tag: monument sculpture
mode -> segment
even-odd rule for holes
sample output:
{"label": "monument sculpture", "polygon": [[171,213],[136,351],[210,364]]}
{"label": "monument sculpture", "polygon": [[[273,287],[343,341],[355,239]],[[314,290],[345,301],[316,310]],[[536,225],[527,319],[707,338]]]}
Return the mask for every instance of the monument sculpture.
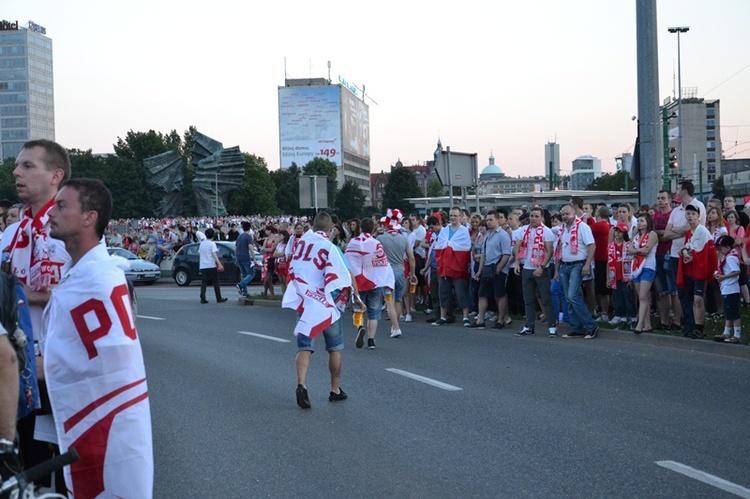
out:
{"label": "monument sculpture", "polygon": [[178,153],[174,150],[144,159],[144,165],[146,169],[146,180],[148,187],[157,190],[161,193],[159,204],[155,211],[155,215],[159,218],[177,216],[181,214],[184,171],[182,159]]}
{"label": "monument sculpture", "polygon": [[198,215],[215,216],[222,216],[227,215],[226,205],[228,193],[240,188],[245,174],[245,161],[238,146],[224,149],[222,143],[196,131],[194,137],[194,146],[192,150],[192,164],[195,168],[193,180],[193,190],[196,202]]}

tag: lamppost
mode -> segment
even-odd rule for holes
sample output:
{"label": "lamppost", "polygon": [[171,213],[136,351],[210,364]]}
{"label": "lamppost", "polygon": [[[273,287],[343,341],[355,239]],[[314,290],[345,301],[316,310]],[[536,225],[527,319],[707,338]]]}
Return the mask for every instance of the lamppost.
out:
{"label": "lamppost", "polygon": [[668,27],[668,33],[677,33],[678,45],[678,131],[679,129],[678,138],[678,157],[679,155],[678,163],[680,167],[684,168],[683,155],[683,140],[682,117],[682,100],[681,69],[680,37],[680,34],[689,31],[689,27],[685,26],[681,27]]}

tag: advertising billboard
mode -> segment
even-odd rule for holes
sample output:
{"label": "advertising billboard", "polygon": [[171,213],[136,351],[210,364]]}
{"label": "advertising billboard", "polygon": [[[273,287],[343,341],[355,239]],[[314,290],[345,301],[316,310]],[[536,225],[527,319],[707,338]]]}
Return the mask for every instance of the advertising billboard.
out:
{"label": "advertising billboard", "polygon": [[300,168],[317,156],[327,159],[341,167],[342,162],[341,143],[341,87],[337,85],[328,86],[300,86],[279,88],[280,163],[282,168],[289,168],[293,162]]}
{"label": "advertising billboard", "polygon": [[343,147],[347,152],[369,160],[370,159],[369,138],[369,108],[363,101],[347,89],[342,89],[342,99],[343,121],[342,133],[343,135]]}

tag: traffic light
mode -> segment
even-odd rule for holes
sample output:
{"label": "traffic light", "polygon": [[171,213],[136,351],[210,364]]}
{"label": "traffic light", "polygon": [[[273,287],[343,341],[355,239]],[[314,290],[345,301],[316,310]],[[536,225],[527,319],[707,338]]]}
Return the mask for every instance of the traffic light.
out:
{"label": "traffic light", "polygon": [[678,168],[678,163],[677,148],[672,146],[669,150],[669,168],[675,169]]}

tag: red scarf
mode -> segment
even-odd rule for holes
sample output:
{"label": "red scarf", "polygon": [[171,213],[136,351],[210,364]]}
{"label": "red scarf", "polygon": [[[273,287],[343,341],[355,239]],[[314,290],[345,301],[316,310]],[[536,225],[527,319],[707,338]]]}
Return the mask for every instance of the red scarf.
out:
{"label": "red scarf", "polygon": [[731,256],[737,257],[741,262],[740,257],[737,248],[733,248],[724,255],[718,263],[718,267],[714,275],[718,275],[722,276],[726,274],[723,269],[728,257]]}
{"label": "red scarf", "polygon": [[[632,262],[632,277],[637,277],[641,273],[642,267],[646,260],[646,256],[641,254],[633,255]],[[642,234],[639,240],[633,239],[633,243],[636,249],[640,249],[644,248],[647,244],[649,239],[649,234]]]}
{"label": "red scarf", "polygon": [[58,266],[51,264],[47,239],[49,236],[44,228],[49,222],[49,211],[54,205],[54,197],[32,217],[31,206],[26,204],[20,213],[21,221],[8,249],[13,268],[28,269],[28,274],[16,273],[20,281],[35,291],[49,291],[52,284],[57,284],[60,276]]}
{"label": "red scarf", "polygon": [[[530,261],[531,266],[536,267],[541,266],[544,260],[545,254],[544,232],[545,226],[541,223],[536,229],[533,241],[532,241]],[[529,225],[523,235],[518,252],[518,260],[523,259],[527,257],[530,234],[532,227]]]}
{"label": "red scarf", "polygon": [[[576,217],[570,229],[570,247],[571,255],[577,255],[578,251],[578,229],[582,221],[580,218]],[[562,238],[567,226],[563,225],[559,231],[554,256],[556,260],[562,260]]]}
{"label": "red scarf", "polygon": [[631,279],[631,260],[623,258],[625,243],[618,244],[615,240],[608,244],[608,284],[611,289],[615,289],[617,281],[629,282]]}

